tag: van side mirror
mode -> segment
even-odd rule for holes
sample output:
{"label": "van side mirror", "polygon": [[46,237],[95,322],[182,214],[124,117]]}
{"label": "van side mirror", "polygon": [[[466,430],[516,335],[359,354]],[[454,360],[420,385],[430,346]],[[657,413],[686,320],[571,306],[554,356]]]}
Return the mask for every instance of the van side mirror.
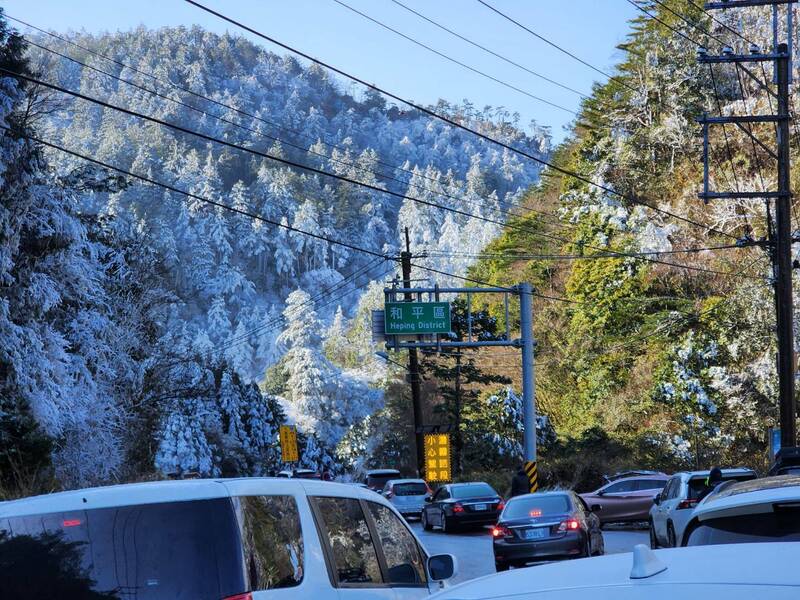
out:
{"label": "van side mirror", "polygon": [[662,495],[658,494],[653,498],[653,504],[658,505],[660,505],[661,501],[661,496]]}
{"label": "van side mirror", "polygon": [[427,503],[431,503],[432,501],[432,497],[430,496],[426,496],[424,500]]}
{"label": "van side mirror", "polygon": [[450,554],[441,554],[432,556],[428,560],[428,571],[432,580],[441,582],[451,578],[456,574],[456,560],[454,556]]}

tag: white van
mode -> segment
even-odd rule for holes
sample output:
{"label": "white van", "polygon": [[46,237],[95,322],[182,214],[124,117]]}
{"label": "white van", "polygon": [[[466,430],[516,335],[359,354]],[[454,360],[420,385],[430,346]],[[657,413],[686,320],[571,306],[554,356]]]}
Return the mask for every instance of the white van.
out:
{"label": "white van", "polygon": [[298,479],[251,478],[153,482],[65,492],[0,503],[0,562],[4,567],[0,582],[0,598],[106,599],[169,600],[240,600],[313,598],[317,600],[416,600],[439,590],[440,582],[454,575],[454,559],[448,554],[430,558],[391,504],[375,493],[349,485]]}

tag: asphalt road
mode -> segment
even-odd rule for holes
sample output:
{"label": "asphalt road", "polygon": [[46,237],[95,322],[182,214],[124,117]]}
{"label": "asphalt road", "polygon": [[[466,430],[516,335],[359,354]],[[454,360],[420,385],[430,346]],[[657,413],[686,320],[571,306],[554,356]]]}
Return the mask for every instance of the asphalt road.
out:
{"label": "asphalt road", "polygon": [[[425,532],[418,522],[412,522],[411,526],[430,554],[449,553],[455,555],[458,561],[458,573],[452,583],[458,583],[495,572],[491,537],[488,530],[477,530],[461,532],[454,534],[444,534],[437,530]],[[630,526],[616,526],[612,525],[603,530],[606,554],[631,552],[635,544],[650,544],[647,529]]]}

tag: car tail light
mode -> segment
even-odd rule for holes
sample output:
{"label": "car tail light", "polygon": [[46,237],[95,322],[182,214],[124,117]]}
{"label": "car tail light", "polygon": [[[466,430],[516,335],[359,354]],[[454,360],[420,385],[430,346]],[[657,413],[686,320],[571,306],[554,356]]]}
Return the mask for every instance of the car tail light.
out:
{"label": "car tail light", "polygon": [[502,537],[506,538],[514,536],[513,535],[512,531],[508,528],[502,525],[496,525],[491,530],[493,538],[498,538]]}
{"label": "car tail light", "polygon": [[501,499],[497,504],[497,508],[496,509],[500,511],[501,510],[503,510],[505,506],[505,502]]}
{"label": "car tail light", "polygon": [[81,525],[81,521],[78,519],[70,519],[66,520],[63,520],[62,525],[63,528],[73,527]]}
{"label": "car tail light", "polygon": [[698,499],[685,499],[680,502],[676,507],[676,509],[693,509],[698,503]]}
{"label": "car tail light", "polygon": [[253,600],[252,595],[250,592],[246,592],[246,593],[229,596],[222,599],[224,600]]}
{"label": "car tail light", "polygon": [[465,509],[464,509],[463,505],[459,503],[455,503],[452,509],[453,513],[463,513]]}
{"label": "car tail light", "polygon": [[578,520],[574,519],[569,519],[560,523],[557,530],[558,532],[563,533],[569,531],[574,531],[580,529],[580,524]]}

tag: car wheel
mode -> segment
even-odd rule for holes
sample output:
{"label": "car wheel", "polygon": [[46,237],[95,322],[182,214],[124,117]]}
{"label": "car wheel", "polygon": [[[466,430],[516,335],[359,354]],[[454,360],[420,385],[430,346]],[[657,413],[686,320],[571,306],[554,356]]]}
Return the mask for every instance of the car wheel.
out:
{"label": "car wheel", "polygon": [[496,560],[495,565],[496,572],[501,572],[509,570],[509,564],[505,562],[497,562]]}
{"label": "car wheel", "polygon": [[448,528],[447,519],[445,514],[443,510],[440,517],[441,519],[441,529],[442,533],[448,533],[448,532],[450,528]]}
{"label": "car wheel", "polygon": [[421,513],[421,520],[422,528],[426,531],[430,531],[432,530],[432,526],[429,522],[427,518],[427,513],[423,510]]}
{"label": "car wheel", "polygon": [[667,526],[667,533],[668,543],[669,547],[676,547],[677,545],[676,539],[676,535],[673,524],[670,522]]}
{"label": "car wheel", "polygon": [[581,552],[578,556],[578,558],[584,558],[592,556],[592,550],[590,540],[588,536],[584,543],[584,546]]}
{"label": "car wheel", "polygon": [[651,549],[658,549],[659,545],[655,529],[654,524],[651,519],[649,523],[649,531],[650,545]]}

